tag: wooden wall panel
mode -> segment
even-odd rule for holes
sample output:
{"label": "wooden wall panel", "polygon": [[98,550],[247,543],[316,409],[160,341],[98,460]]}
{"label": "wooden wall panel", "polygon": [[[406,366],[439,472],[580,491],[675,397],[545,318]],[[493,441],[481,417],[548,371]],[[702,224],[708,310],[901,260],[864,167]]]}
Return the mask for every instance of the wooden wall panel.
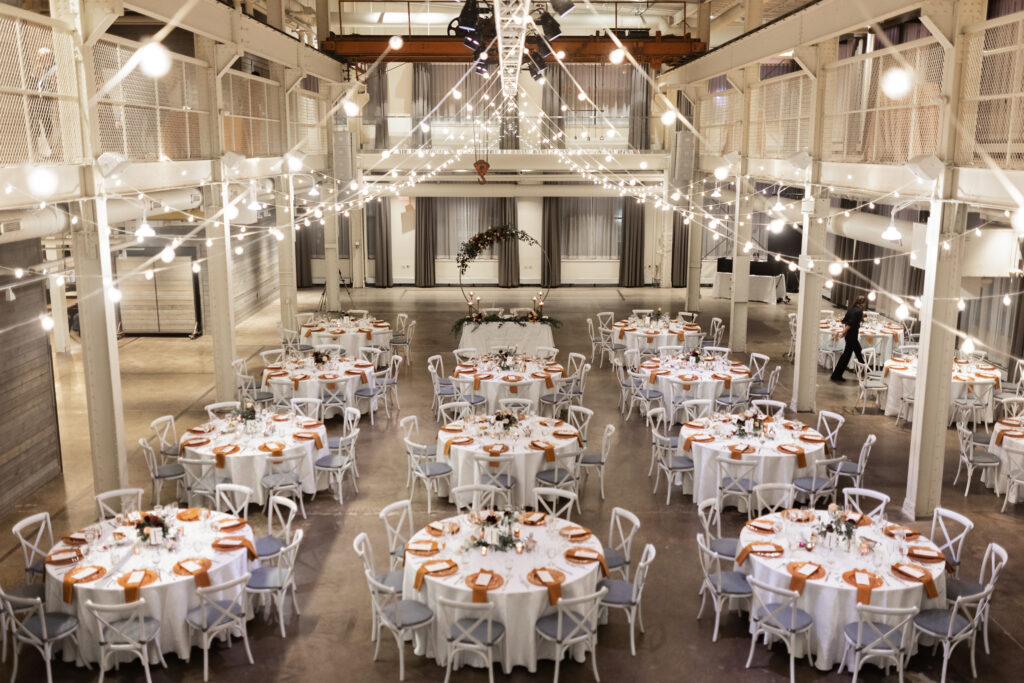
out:
{"label": "wooden wall panel", "polygon": [[[62,472],[56,407],[54,393],[54,377],[49,337],[39,323],[39,316],[46,311],[44,285],[40,283],[22,286],[15,289],[16,301],[10,302],[0,295],[0,347],[3,353],[0,369],[0,441],[4,446],[0,452],[0,515],[9,510],[20,500]],[[0,250],[0,266],[20,267],[41,262],[43,257],[39,239],[4,245]],[[6,271],[0,271],[0,286],[14,280]]]}

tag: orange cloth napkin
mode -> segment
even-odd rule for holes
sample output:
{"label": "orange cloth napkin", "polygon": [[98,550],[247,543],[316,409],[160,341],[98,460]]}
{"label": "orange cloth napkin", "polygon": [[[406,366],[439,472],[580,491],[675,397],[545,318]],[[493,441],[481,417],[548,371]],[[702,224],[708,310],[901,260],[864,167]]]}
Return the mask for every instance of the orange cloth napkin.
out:
{"label": "orange cloth napkin", "polygon": [[310,440],[314,441],[316,449],[319,450],[323,448],[323,443],[319,434],[315,432],[307,432],[303,431],[301,432],[297,432],[292,436],[297,440],[306,441]]}
{"label": "orange cloth napkin", "polygon": [[210,439],[206,438],[189,438],[182,441],[179,448],[179,457],[183,456],[186,448],[194,448],[203,446],[210,443]]}
{"label": "orange cloth napkin", "polygon": [[475,375],[473,387],[475,391],[480,389],[480,385],[483,380],[487,380],[492,379],[493,375],[489,373]]}
{"label": "orange cloth napkin", "polygon": [[[774,543],[768,543],[761,541],[748,544],[740,550],[735,559],[736,565],[742,565],[751,553],[759,555],[769,555],[782,554],[783,550],[782,547]],[[772,549],[768,549],[769,545]]]}
{"label": "orange cloth napkin", "polygon": [[[501,455],[510,448],[504,444],[491,444],[484,447],[482,449],[492,457],[497,457]],[[498,467],[501,463],[494,462],[490,463],[490,467]]]}
{"label": "orange cloth napkin", "polygon": [[1008,437],[1013,438],[1024,438],[1024,431],[1016,430],[1001,430],[996,436],[995,444],[998,446],[1002,445],[1004,438]]}
{"label": "orange cloth napkin", "polygon": [[670,371],[666,369],[656,370],[650,373],[650,379],[649,383],[654,384],[658,376],[662,376],[669,375]]}
{"label": "orange cloth napkin", "polygon": [[[259,558],[252,543],[247,538],[239,536],[225,536],[214,541],[212,547],[217,550],[223,552],[228,552],[243,549],[247,551],[249,560],[254,561]],[[237,541],[241,542],[236,545],[231,543],[225,544],[224,541]]]}
{"label": "orange cloth napkin", "polygon": [[414,581],[414,587],[417,591],[421,590],[424,579],[426,575],[447,575],[458,566],[453,560],[437,560],[424,562],[418,569]]}
{"label": "orange cloth napkin", "polygon": [[727,390],[731,388],[731,377],[728,375],[720,373],[713,373],[712,376],[714,379],[719,380],[724,382],[724,386]]}
{"label": "orange cloth napkin", "polygon": [[740,443],[731,445],[727,448],[730,452],[730,457],[735,460],[741,460],[743,455],[756,452],[756,450],[752,445]]}
{"label": "orange cloth napkin", "polygon": [[454,437],[446,441],[444,448],[444,455],[449,455],[452,444],[461,446],[473,443],[472,437],[464,436],[462,437]]}
{"label": "orange cloth napkin", "polygon": [[47,556],[45,562],[47,564],[57,566],[72,564],[79,561],[83,558],[81,551],[74,549],[60,551],[54,552]]}
{"label": "orange cloth napkin", "polygon": [[366,335],[366,339],[368,340],[372,340],[372,329],[365,328],[361,328],[357,331]]}
{"label": "orange cloth napkin", "polygon": [[69,571],[64,575],[62,585],[62,598],[64,602],[69,604],[73,602],[73,588],[75,584],[89,582],[97,580],[101,578],[107,573],[104,567],[96,565],[85,565]]}
{"label": "orange cloth napkin", "polygon": [[453,377],[457,378],[463,374],[469,375],[477,373],[477,369],[473,367],[463,368],[465,367],[457,367],[454,373],[453,372]]}
{"label": "orange cloth napkin", "polygon": [[346,370],[346,375],[357,376],[361,376],[361,383],[365,384],[369,382],[366,373],[362,371],[353,369]]}
{"label": "orange cloth napkin", "polygon": [[326,373],[319,375],[318,379],[322,380],[327,381],[327,388],[332,391],[336,389],[336,383],[329,380],[334,380],[338,379],[338,375],[334,373]]}
{"label": "orange cloth napkin", "polygon": [[574,430],[556,430],[552,433],[554,437],[562,439],[568,439],[575,438],[577,441],[579,446],[583,448],[583,443],[581,435]]}
{"label": "orange cloth napkin", "polygon": [[[603,577],[608,577],[609,572],[604,555],[596,551],[586,548],[570,547],[565,553],[565,557],[571,561],[582,564],[596,561],[600,564]],[[578,555],[579,551],[588,552],[592,552],[597,556],[594,558],[584,555]]]}
{"label": "orange cloth napkin", "polygon": [[[483,603],[487,602],[487,591],[491,589],[491,586],[494,582],[496,575],[491,571],[482,569],[477,574],[472,576],[472,602],[477,603]],[[489,576],[491,581],[486,585],[479,585],[476,580],[478,576]]]}
{"label": "orange cloth napkin", "polygon": [[554,445],[546,441],[534,440],[530,444],[532,448],[543,451],[544,455],[545,461],[550,462],[554,462],[555,458]]}
{"label": "orange cloth napkin", "polygon": [[249,524],[245,519],[237,518],[228,518],[220,521],[217,525],[218,530],[223,533],[233,533],[241,530]]}
{"label": "orange cloth napkin", "polygon": [[780,452],[796,456],[796,461],[798,469],[807,467],[806,455],[803,448],[794,444],[781,444],[776,448]]}
{"label": "orange cloth napkin", "polygon": [[233,444],[226,444],[212,449],[215,457],[215,464],[217,468],[224,468],[226,464],[226,456],[234,454],[240,451],[240,446]]}
{"label": "orange cloth napkin", "polygon": [[293,383],[293,389],[297,392],[299,389],[300,382],[309,379],[309,375],[305,374],[298,374],[300,375],[295,375],[290,378]]}
{"label": "orange cloth napkin", "polygon": [[[802,594],[808,579],[819,579],[825,577],[825,571],[821,566],[813,562],[792,562],[787,565],[787,570],[791,576],[791,580],[789,586],[789,590]],[[808,574],[802,573],[807,570],[805,568],[814,566],[814,571]]]}
{"label": "orange cloth napkin", "polygon": [[550,389],[554,387],[553,382],[551,378],[551,374],[548,372],[531,372],[531,377],[538,379],[544,379],[546,388]]}
{"label": "orange cloth napkin", "polygon": [[689,452],[691,449],[692,442],[701,443],[709,443],[714,441],[714,437],[709,434],[693,434],[685,439],[683,447],[683,450]]}
{"label": "orange cloth napkin", "polygon": [[[562,594],[562,585],[565,577],[564,573],[557,570],[544,567],[540,567],[531,571],[528,575],[528,580],[532,583],[546,587],[548,592],[549,605],[556,605]],[[546,571],[550,577],[550,581],[545,581],[538,572]]]}
{"label": "orange cloth napkin", "polygon": [[191,522],[199,520],[205,508],[199,507],[191,507],[183,510],[177,513],[176,517],[178,521],[187,522]]}
{"label": "orange cloth napkin", "polygon": [[136,570],[143,573],[142,579],[130,583],[129,580],[136,571],[129,572],[120,576],[117,580],[119,585],[124,589],[125,603],[131,603],[139,600],[140,596],[140,588],[156,581],[158,577],[157,573],[150,569]]}
{"label": "orange cloth napkin", "polygon": [[922,567],[912,564],[896,563],[892,565],[892,572],[904,580],[917,581],[923,584],[925,593],[927,597],[933,599],[938,597],[938,592],[934,583],[931,573]]}
{"label": "orange cloth napkin", "polygon": [[[208,571],[212,565],[212,561],[207,558],[188,558],[175,564],[172,570],[176,575],[183,576],[192,576],[196,587],[203,588],[210,586],[211,584]],[[195,563],[198,567],[191,570],[183,565],[186,563]]]}
{"label": "orange cloth napkin", "polygon": [[[870,572],[863,570],[849,570],[842,575],[843,579],[850,585],[856,587],[857,591],[857,604],[870,604],[873,589],[883,586],[883,582],[882,578]],[[863,584],[857,582],[857,574],[861,574],[867,577],[868,582]]]}

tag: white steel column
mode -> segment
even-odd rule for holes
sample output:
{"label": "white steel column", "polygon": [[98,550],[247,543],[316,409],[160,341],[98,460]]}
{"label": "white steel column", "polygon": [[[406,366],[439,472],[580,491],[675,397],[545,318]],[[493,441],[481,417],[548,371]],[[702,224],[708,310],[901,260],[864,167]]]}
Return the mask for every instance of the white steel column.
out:
{"label": "white steel column", "polygon": [[[64,277],[61,273],[49,275],[47,279],[51,305],[51,316],[54,322],[54,326],[50,336],[54,351],[58,353],[68,353],[71,347],[65,286],[63,283]],[[63,259],[63,247],[59,252],[55,249],[46,249],[46,260],[52,262]]]}
{"label": "white steel column", "polygon": [[752,238],[752,220],[746,216],[750,211],[750,203],[746,196],[749,189],[745,183],[748,170],[748,148],[750,108],[750,93],[751,85],[758,76],[758,67],[744,69],[742,78],[743,92],[741,139],[739,146],[740,160],[735,171],[734,237],[732,259],[732,294],[730,306],[729,337],[729,348],[734,352],[746,352],[749,298],[750,268],[750,253],[744,247]]}
{"label": "white steel column", "polygon": [[[700,221],[690,220],[688,227],[687,251],[686,310],[690,312],[697,312],[701,311],[700,296],[700,284],[702,263],[704,231]],[[694,170],[691,174],[685,191],[691,212],[695,202],[693,195],[694,181],[697,175],[696,164],[700,142],[700,136],[695,136],[695,146],[693,162],[692,166]],[[691,92],[683,92],[693,104],[692,122],[695,126],[700,120],[701,99]],[[698,8],[702,8],[709,3],[701,3]]]}
{"label": "white steel column", "polygon": [[316,30],[317,45],[321,50],[330,32],[330,4],[329,0],[316,0],[315,8]]}
{"label": "white steel column", "polygon": [[294,199],[293,176],[289,174],[275,179],[275,185],[278,189],[276,210],[275,208],[277,228],[283,236],[277,241],[279,284],[279,302],[281,322],[285,329],[296,329],[297,295],[294,218],[295,214]]}
{"label": "white steel column", "polygon": [[[340,264],[338,240],[340,215],[336,208],[342,187],[334,180],[325,180],[323,195],[330,200],[324,208],[324,227],[325,287],[328,311],[340,311]],[[337,148],[333,113],[321,124],[327,126],[327,166],[329,177],[338,178]]]}
{"label": "white steel column", "polygon": [[[349,224],[349,250],[352,273],[352,287],[365,287],[365,280],[366,259],[362,248],[364,231],[364,207],[350,209]],[[361,188],[362,184],[362,173],[358,163],[358,151],[361,147],[362,140],[361,133],[361,119],[350,117],[347,124],[348,130],[351,137],[351,146],[353,179]],[[359,192],[352,192],[351,197],[356,198],[366,197]]]}

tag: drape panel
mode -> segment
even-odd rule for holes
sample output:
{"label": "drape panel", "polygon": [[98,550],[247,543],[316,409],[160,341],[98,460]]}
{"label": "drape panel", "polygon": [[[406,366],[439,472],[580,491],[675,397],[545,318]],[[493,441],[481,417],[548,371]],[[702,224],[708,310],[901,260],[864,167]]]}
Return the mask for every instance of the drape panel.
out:
{"label": "drape panel", "polygon": [[[504,240],[497,245],[499,287],[518,287],[520,283],[519,239],[514,240]],[[502,225],[517,227],[517,203],[515,198],[505,198],[499,200],[493,209],[492,222],[487,227]]]}
{"label": "drape panel", "polygon": [[[374,267],[374,286],[380,288],[393,287],[391,250],[390,209],[390,202],[386,198],[381,201],[371,201],[366,206],[367,251],[373,255]],[[370,235],[374,238],[371,244]]]}
{"label": "drape panel", "polygon": [[416,197],[415,202],[415,246],[414,269],[415,284],[419,287],[433,287],[436,281],[435,274],[435,237],[436,221],[435,217],[437,198],[425,197]]}
{"label": "drape panel", "polygon": [[651,93],[650,84],[646,77],[649,73],[649,64],[641,65],[642,73],[634,69],[630,69],[630,87],[628,143],[631,148],[637,150],[647,150],[650,146],[650,123]]}
{"label": "drape panel", "polygon": [[687,278],[688,238],[689,226],[684,224],[684,217],[681,212],[673,212],[673,225],[671,273],[671,287],[685,287]]}
{"label": "drape panel", "polygon": [[[551,67],[544,72],[547,83],[542,92],[542,109],[545,115],[543,130],[544,135],[554,142],[554,148],[565,149],[565,141],[564,137],[566,116],[561,110],[562,102],[559,96],[563,91],[563,81],[566,80],[562,69]],[[557,138],[553,137],[560,132],[564,134]]]}
{"label": "drape panel", "polygon": [[542,204],[542,262],[541,283],[543,287],[561,287],[561,212],[559,204],[564,198],[554,197],[544,197]]}
{"label": "drape panel", "polygon": [[386,149],[390,147],[386,105],[388,89],[386,65],[382,63],[379,68],[372,71],[367,78],[367,92],[369,96],[369,100],[363,112],[363,121],[374,125],[375,133],[375,149]]}
{"label": "drape panel", "polygon": [[316,247],[314,234],[316,230],[306,228],[306,230],[299,230],[295,232],[295,259],[296,283],[297,287],[308,287],[313,285],[312,276],[312,261]]}
{"label": "drape panel", "polygon": [[556,205],[559,213],[560,257],[566,260],[616,260],[621,256],[622,232],[622,212],[623,202],[620,198],[592,197],[560,197]]}
{"label": "drape panel", "polygon": [[622,240],[619,275],[619,286],[628,287],[638,287],[644,285],[644,206],[633,199],[627,197],[621,199],[622,205]]}
{"label": "drape panel", "polygon": [[412,143],[414,147],[431,146],[432,140],[430,131],[424,132],[420,125],[429,113],[433,105],[430,100],[431,94],[432,71],[429,64],[413,63],[412,113],[413,119],[412,123],[415,127],[412,134]]}

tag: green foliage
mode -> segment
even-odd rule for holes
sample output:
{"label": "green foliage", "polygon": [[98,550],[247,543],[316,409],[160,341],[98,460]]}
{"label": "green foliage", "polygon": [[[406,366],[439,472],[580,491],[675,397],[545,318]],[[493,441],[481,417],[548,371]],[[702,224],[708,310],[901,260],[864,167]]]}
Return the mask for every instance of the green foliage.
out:
{"label": "green foliage", "polygon": [[527,233],[512,226],[494,226],[483,232],[477,234],[464,242],[460,247],[456,257],[460,274],[464,276],[470,263],[478,257],[482,252],[496,243],[512,239],[516,239],[531,245],[538,245],[537,241]]}
{"label": "green foliage", "polygon": [[455,320],[452,327],[452,331],[455,336],[459,335],[465,325],[470,324],[476,326],[486,323],[512,323],[520,326],[524,326],[528,323],[533,322],[550,325],[555,328],[561,327],[561,322],[558,320],[549,316],[541,316],[539,317],[534,314],[523,316],[518,316],[504,317],[493,314],[486,315],[480,314],[474,314],[461,317]]}

